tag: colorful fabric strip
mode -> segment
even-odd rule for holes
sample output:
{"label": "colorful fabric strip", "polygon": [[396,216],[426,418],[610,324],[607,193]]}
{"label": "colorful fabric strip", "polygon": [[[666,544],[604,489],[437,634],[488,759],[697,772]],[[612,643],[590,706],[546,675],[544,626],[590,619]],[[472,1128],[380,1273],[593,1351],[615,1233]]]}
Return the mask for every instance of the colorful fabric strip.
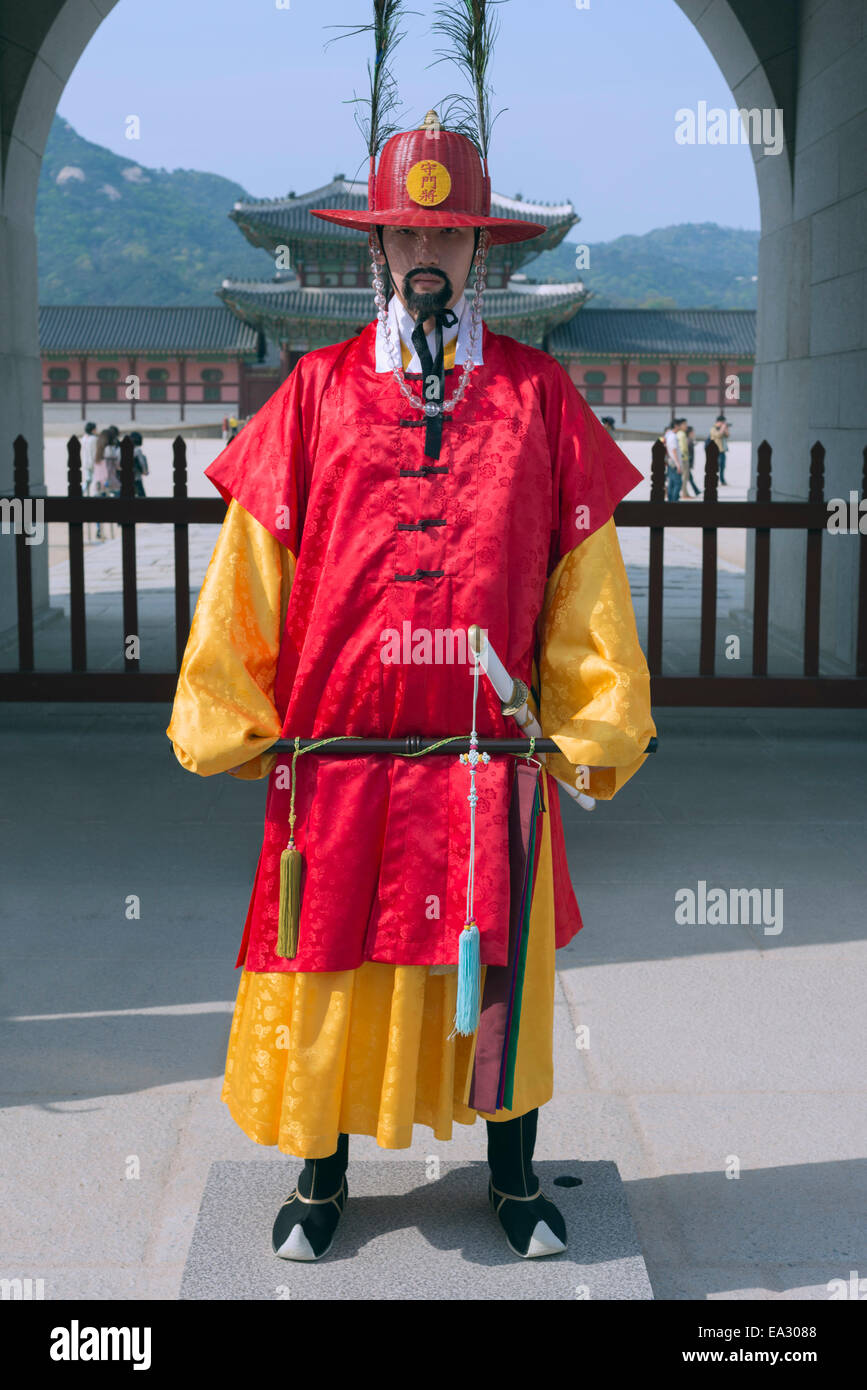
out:
{"label": "colorful fabric strip", "polygon": [[542,808],[539,796],[539,770],[531,765],[519,761],[515,768],[509,814],[510,912],[508,963],[501,967],[486,966],[482,1008],[475,1049],[472,1079],[467,1104],[478,1111],[490,1113],[502,1108],[510,1041],[510,1028],[516,1028],[515,1001],[520,999],[517,976],[520,970],[522,985],[532,888],[541,843],[536,812]]}

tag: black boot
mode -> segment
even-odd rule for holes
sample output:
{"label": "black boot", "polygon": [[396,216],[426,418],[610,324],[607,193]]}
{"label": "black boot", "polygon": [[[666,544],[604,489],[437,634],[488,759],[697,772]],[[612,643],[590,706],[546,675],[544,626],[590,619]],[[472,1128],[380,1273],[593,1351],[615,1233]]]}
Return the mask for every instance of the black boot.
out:
{"label": "black boot", "polygon": [[509,1248],[524,1259],[562,1252],[566,1248],[567,1236],[565,1221],[556,1206],[542,1194],[539,1180],[533,1171],[532,1162],[536,1139],[538,1108],[503,1123],[486,1121],[488,1140],[488,1161],[491,1172],[489,1183],[489,1200],[505,1231]]}
{"label": "black boot", "polygon": [[348,1186],[345,1175],[348,1164],[348,1135],[341,1132],[336,1153],[326,1158],[306,1159],[296,1187],[279,1210],[272,1232],[272,1250],[281,1258],[303,1261],[317,1260],[326,1254],[330,1248],[348,1196]]}

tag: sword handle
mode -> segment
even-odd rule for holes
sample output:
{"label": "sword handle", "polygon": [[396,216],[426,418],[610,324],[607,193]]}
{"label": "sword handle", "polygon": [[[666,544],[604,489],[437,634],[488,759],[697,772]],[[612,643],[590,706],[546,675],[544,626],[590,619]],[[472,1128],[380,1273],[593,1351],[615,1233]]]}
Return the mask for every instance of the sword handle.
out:
{"label": "sword handle", "polygon": [[[475,659],[486,673],[501,702],[502,714],[513,716],[527,738],[542,738],[542,730],[537,720],[529,708],[529,689],[525,683],[509,675],[487,640],[487,633],[478,625],[474,624],[468,630],[469,645]],[[555,778],[584,810],[593,810],[596,801],[560,778]],[[545,754],[538,754],[540,762],[545,763]]]}

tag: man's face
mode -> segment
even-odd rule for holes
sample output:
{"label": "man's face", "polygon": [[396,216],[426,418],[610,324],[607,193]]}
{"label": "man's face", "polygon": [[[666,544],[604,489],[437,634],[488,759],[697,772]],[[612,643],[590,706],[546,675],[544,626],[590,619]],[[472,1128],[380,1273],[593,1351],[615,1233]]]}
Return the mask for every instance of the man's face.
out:
{"label": "man's face", "polygon": [[383,243],[398,297],[410,314],[420,323],[436,311],[450,309],[463,293],[474,254],[475,232],[472,227],[386,227],[382,231]]}

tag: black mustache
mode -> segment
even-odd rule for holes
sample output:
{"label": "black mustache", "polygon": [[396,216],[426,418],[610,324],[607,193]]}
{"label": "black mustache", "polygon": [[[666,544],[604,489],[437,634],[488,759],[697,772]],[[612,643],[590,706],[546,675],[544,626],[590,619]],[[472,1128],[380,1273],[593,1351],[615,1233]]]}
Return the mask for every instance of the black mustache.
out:
{"label": "black mustache", "polygon": [[444,280],[446,278],[443,272],[436,268],[416,268],[409,272],[406,278],[411,278],[412,276],[419,275],[429,276],[438,275]]}

